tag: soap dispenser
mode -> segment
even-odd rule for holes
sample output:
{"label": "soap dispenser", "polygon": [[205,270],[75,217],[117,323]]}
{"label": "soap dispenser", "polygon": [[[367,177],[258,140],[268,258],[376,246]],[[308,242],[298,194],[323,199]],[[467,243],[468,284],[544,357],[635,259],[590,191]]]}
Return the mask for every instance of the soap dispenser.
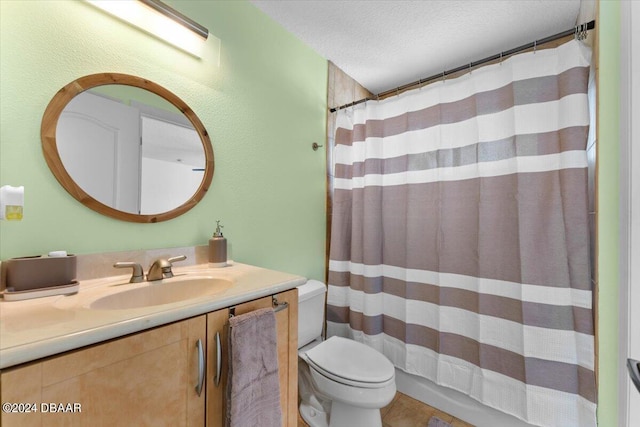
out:
{"label": "soap dispenser", "polygon": [[225,267],[227,264],[227,240],[223,235],[221,229],[225,226],[221,226],[219,220],[216,220],[217,226],[212,238],[209,239],[209,265],[212,267]]}

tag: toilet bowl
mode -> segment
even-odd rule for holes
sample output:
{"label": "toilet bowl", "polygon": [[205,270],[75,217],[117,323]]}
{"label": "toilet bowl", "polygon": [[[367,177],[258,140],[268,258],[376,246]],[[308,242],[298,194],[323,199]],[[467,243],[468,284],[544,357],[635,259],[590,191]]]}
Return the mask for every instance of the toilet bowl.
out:
{"label": "toilet bowl", "polygon": [[356,341],[334,336],[322,342],[321,335],[324,318],[324,295],[327,288],[322,282],[309,281],[298,288],[299,294],[299,370],[300,412],[304,420],[312,427],[382,427],[380,409],[391,402],[396,392],[394,367],[386,357],[374,349]]}

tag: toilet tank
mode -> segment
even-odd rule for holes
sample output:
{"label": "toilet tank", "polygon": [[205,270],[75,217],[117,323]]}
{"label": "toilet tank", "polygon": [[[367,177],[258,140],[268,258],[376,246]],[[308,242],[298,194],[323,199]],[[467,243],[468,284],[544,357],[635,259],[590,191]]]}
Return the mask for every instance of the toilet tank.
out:
{"label": "toilet tank", "polygon": [[326,284],[315,280],[308,280],[305,284],[298,287],[298,348],[300,348],[321,336],[324,322],[325,302]]}

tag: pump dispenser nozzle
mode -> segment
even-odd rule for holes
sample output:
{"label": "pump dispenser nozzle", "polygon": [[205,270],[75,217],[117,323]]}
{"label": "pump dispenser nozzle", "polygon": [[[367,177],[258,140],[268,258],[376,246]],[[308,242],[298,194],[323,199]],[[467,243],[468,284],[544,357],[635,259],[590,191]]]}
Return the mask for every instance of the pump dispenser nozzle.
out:
{"label": "pump dispenser nozzle", "polygon": [[221,229],[222,228],[224,228],[225,227],[220,225],[220,220],[216,220],[217,227],[213,235],[213,237],[223,237],[223,235]]}

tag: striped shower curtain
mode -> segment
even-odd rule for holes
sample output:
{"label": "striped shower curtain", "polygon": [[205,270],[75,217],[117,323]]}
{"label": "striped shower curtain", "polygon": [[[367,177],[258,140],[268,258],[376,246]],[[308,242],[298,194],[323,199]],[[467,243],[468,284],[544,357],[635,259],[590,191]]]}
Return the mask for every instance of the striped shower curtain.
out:
{"label": "striped shower curtain", "polygon": [[367,103],[363,108],[340,112],[335,138],[334,159],[334,194],[330,252],[327,324],[328,334],[352,337],[383,352],[398,368],[467,394],[485,404],[539,426],[595,426],[596,392],[594,369],[594,334],[590,264],[586,146],[590,120],[588,95],[591,50],[580,42],[572,41],[557,48],[521,54],[453,80],[438,82],[387,100]]}

